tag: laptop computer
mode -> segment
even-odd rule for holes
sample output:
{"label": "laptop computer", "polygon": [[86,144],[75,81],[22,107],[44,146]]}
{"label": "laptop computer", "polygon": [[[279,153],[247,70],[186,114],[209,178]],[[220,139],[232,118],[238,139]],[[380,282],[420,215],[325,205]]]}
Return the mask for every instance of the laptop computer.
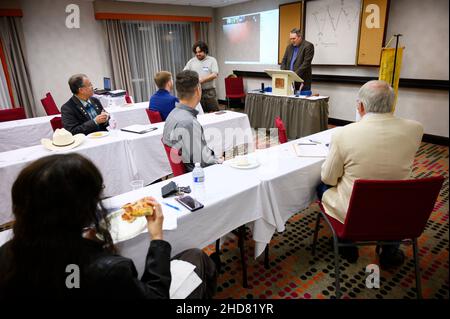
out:
{"label": "laptop computer", "polygon": [[108,94],[111,90],[111,79],[107,77],[104,77],[103,79],[104,85],[104,89],[96,90],[95,89],[95,94]]}

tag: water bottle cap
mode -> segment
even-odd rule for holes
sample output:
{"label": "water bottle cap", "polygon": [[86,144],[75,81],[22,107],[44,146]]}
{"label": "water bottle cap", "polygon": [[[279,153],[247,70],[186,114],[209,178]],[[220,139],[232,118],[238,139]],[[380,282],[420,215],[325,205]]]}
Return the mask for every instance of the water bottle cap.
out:
{"label": "water bottle cap", "polygon": [[200,167],[200,163],[195,163],[195,167]]}

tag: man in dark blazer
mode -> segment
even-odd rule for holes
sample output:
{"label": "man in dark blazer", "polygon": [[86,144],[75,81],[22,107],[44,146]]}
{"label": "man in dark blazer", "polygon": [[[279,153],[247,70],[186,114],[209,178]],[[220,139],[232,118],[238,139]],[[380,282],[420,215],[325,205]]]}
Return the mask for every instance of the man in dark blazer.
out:
{"label": "man in dark blazer", "polygon": [[61,111],[63,127],[74,135],[81,133],[87,135],[93,132],[100,131],[105,131],[108,125],[109,114],[105,112],[99,100],[93,97],[94,91],[93,86],[88,77],[83,74],[76,74],[69,79],[68,83],[73,95],[62,107]]}
{"label": "man in dark blazer", "polygon": [[[282,70],[291,70],[295,72],[298,76],[304,80],[302,91],[311,90],[311,82],[312,78],[311,63],[314,56],[314,45],[311,43],[303,39],[300,29],[295,28],[290,31],[290,40],[291,44],[286,48],[282,61],[280,68]],[[295,87],[297,91],[300,87],[300,83],[295,81]]]}

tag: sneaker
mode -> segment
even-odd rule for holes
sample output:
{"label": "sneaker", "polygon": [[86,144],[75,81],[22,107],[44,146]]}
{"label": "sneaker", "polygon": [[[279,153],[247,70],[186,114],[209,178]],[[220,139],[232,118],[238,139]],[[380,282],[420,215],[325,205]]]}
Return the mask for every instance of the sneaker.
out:
{"label": "sneaker", "polygon": [[381,254],[379,255],[379,259],[380,265],[382,269],[388,269],[397,267],[401,266],[404,262],[405,257],[403,251],[396,247],[389,247],[387,250],[385,246],[382,250]]}

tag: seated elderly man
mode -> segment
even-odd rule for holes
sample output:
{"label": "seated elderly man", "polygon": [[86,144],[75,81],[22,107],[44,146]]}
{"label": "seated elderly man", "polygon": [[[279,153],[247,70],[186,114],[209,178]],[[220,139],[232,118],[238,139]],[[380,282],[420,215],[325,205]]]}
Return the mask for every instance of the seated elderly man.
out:
{"label": "seated elderly man", "polygon": [[[344,223],[354,181],[358,179],[398,180],[410,178],[413,161],[420,144],[423,133],[423,128],[421,124],[415,121],[397,118],[392,113],[395,99],[395,95],[391,87],[385,81],[370,81],[363,85],[358,93],[357,110],[361,117],[360,121],[346,126],[337,131],[332,137],[329,154],[322,167],[321,177],[323,182],[318,188],[318,195],[322,200],[326,213]],[[382,251],[380,255],[380,264],[384,269],[402,264],[404,259],[404,254],[398,247],[386,245],[382,247]],[[343,255],[351,262],[355,262],[358,257],[357,247],[350,247],[342,251]]]}
{"label": "seated elderly man", "polygon": [[104,110],[99,100],[93,97],[94,92],[92,84],[86,75],[82,74],[76,74],[69,78],[68,84],[73,95],[62,107],[61,111],[63,127],[74,135],[81,133],[87,135],[93,132],[100,131],[106,131],[109,115]]}
{"label": "seated elderly man", "polygon": [[185,70],[176,75],[176,88],[178,97],[180,102],[177,106],[169,115],[166,120],[163,133],[163,143],[169,146],[177,149],[181,149],[182,160],[185,165],[187,171],[192,171],[196,163],[200,163],[202,167],[224,162],[222,158],[216,158],[213,151],[209,149],[206,143],[202,127],[196,118],[198,113],[196,107],[200,101],[202,93],[198,74],[193,71]]}

